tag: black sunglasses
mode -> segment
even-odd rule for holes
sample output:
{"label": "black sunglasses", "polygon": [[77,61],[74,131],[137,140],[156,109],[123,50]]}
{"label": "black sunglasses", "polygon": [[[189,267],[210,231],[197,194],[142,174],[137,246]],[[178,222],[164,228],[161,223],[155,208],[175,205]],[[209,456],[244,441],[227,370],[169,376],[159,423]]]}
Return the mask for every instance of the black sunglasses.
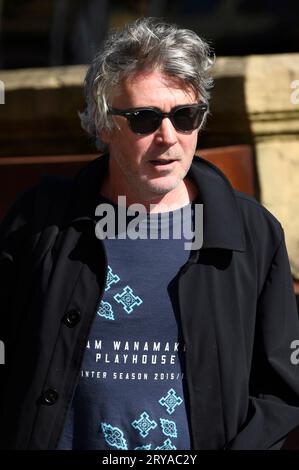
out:
{"label": "black sunglasses", "polygon": [[161,125],[162,119],[166,118],[166,117],[170,119],[175,129],[180,132],[190,132],[200,127],[203,121],[208,108],[207,104],[199,104],[184,105],[173,107],[169,113],[163,112],[158,108],[154,107],[148,107],[132,108],[123,110],[114,108],[109,108],[108,114],[126,117],[130,128],[135,134],[140,135],[154,133]]}

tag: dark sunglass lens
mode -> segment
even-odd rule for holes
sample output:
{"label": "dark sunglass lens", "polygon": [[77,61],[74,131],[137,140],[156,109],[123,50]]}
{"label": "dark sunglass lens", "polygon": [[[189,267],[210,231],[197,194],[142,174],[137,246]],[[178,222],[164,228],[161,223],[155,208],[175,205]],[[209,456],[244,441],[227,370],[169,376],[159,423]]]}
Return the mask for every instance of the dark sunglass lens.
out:
{"label": "dark sunglass lens", "polygon": [[145,134],[154,132],[160,126],[161,120],[159,116],[155,111],[151,110],[143,110],[135,113],[131,115],[129,119],[130,123],[131,130],[136,133],[141,134]]}
{"label": "dark sunglass lens", "polygon": [[190,131],[195,129],[199,127],[201,123],[205,113],[204,109],[193,107],[186,107],[180,109],[176,111],[173,117],[175,127],[179,130],[184,131]]}

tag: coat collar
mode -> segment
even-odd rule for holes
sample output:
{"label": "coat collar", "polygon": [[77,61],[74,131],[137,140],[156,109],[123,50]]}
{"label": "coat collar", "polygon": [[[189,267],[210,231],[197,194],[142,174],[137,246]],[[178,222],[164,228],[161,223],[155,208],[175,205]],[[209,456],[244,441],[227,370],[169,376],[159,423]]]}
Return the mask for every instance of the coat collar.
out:
{"label": "coat collar", "polygon": [[245,251],[245,243],[244,230],[242,225],[241,216],[238,205],[235,192],[230,183],[223,173],[214,165],[199,157],[195,157],[189,171],[189,175],[195,182],[199,191],[199,195],[198,199],[203,205],[203,227],[204,231],[203,242],[203,248],[214,248],[227,249],[237,251]]}
{"label": "coat collar", "polygon": [[[188,175],[193,179],[197,186],[199,191],[199,196],[195,202],[203,203],[203,225],[204,229],[203,242],[203,249],[215,248],[232,250],[237,251],[245,251],[244,233],[243,229],[235,192],[227,179],[221,171],[214,165],[199,157],[195,156],[191,165]],[[81,170],[75,178],[74,196],[71,210],[68,215],[67,223],[72,224],[85,221],[95,221],[95,210],[99,197],[99,189],[102,183],[104,177],[108,170],[109,156],[103,155],[93,161]]]}

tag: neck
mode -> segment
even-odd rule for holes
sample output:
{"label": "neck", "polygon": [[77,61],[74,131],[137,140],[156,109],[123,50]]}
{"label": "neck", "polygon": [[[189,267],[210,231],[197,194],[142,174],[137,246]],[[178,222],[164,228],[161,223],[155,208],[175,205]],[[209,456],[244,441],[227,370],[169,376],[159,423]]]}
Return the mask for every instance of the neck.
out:
{"label": "neck", "polygon": [[194,200],[198,193],[196,185],[190,178],[186,177],[177,188],[163,195],[153,195],[152,197],[144,198],[140,198],[139,196],[132,194],[128,191],[124,190],[120,191],[116,189],[112,183],[108,174],[107,178],[105,179],[101,188],[101,194],[108,199],[110,199],[113,203],[118,204],[118,196],[126,196],[126,205],[128,206],[136,203],[141,204],[146,208],[147,212],[169,212],[180,208],[188,204]]}

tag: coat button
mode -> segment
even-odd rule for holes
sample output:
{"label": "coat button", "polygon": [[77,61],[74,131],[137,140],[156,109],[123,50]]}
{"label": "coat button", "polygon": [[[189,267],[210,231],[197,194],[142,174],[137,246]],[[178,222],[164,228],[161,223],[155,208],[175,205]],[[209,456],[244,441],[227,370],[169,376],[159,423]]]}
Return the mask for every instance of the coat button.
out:
{"label": "coat button", "polygon": [[63,318],[64,323],[70,328],[74,327],[79,322],[81,318],[81,314],[79,310],[77,309],[73,309],[68,312],[67,312]]}
{"label": "coat button", "polygon": [[54,389],[48,389],[47,392],[46,390],[42,396],[42,403],[46,405],[50,406],[56,403],[59,397],[58,392]]}

